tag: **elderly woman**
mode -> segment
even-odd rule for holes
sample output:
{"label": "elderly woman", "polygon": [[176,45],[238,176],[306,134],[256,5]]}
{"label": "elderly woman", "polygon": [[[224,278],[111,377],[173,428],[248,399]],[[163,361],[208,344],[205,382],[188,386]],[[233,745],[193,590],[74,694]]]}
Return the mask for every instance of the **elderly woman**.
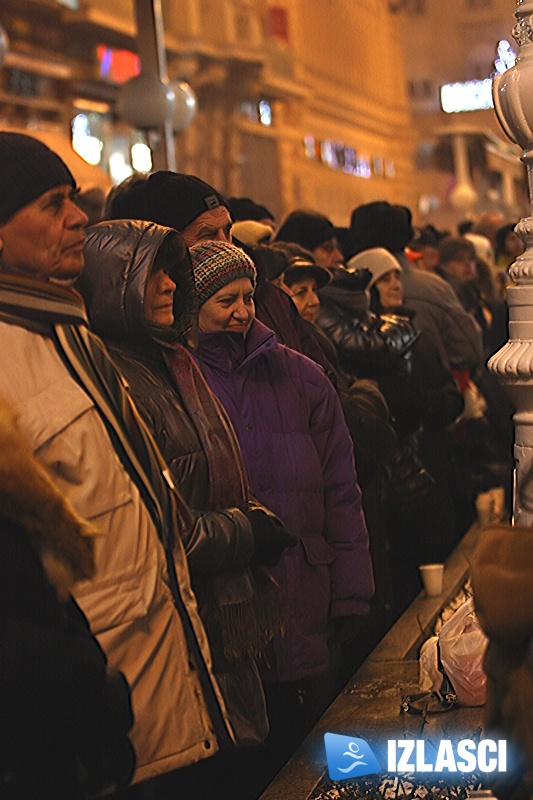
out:
{"label": "elderly woman", "polygon": [[[257,744],[266,737],[268,729],[263,691],[253,656],[262,650],[281,618],[272,580],[264,567],[273,564],[292,539],[279,521],[251,500],[241,453],[229,421],[183,344],[197,312],[190,260],[182,238],[176,231],[148,222],[121,220],[101,223],[88,229],[85,245],[85,272],[77,287],[85,298],[93,329],[103,337],[168,464],[173,478],[188,506],[180,508],[183,537],[195,593],[210,642],[215,673],[222,691],[238,745]],[[197,798],[210,795],[217,778],[216,765],[207,763],[169,776],[169,792],[189,790],[188,774]],[[218,754],[213,761],[220,762],[227,786],[237,791],[242,780]]]}
{"label": "elderly woman", "polygon": [[[336,392],[321,368],[300,354],[277,343],[274,333],[254,318],[254,292],[256,272],[253,262],[242,250],[232,245],[212,242],[194,246],[190,249],[200,310],[198,357],[208,383],[223,404],[239,438],[252,492],[282,519],[290,531],[298,536],[298,545],[285,552],[272,572],[281,589],[286,619],[285,636],[274,636],[273,646],[262,664],[273,729],[280,740],[308,710],[312,722],[320,692],[329,668],[328,627],[334,621],[368,614],[373,582],[368,539],[354,465],[353,448]],[[305,729],[305,722],[294,734],[290,747]]]}

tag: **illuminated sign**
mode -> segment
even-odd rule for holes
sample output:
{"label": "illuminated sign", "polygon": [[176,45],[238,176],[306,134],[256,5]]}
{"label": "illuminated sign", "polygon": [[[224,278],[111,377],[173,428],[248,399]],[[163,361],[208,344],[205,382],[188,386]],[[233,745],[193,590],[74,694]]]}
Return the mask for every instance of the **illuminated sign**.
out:
{"label": "illuminated sign", "polygon": [[[493,107],[492,92],[492,77],[487,79],[453,83],[442,85],[440,91],[441,109],[447,113],[453,113],[489,109]],[[497,56],[494,62],[495,73],[503,73],[514,65],[517,56],[507,40],[500,40],[497,46]]]}
{"label": "illuminated sign", "polygon": [[304,137],[303,143],[305,156],[308,160],[317,161],[333,169],[342,171],[348,174],[367,179],[373,175],[389,178],[395,177],[395,168],[393,159],[385,159],[381,156],[370,156],[356,152],[354,148],[346,146],[342,143],[329,140],[319,140],[309,134]]}
{"label": "illuminated sign", "polygon": [[443,85],[440,90],[441,109],[447,113],[453,113],[469,111],[489,109],[493,107],[492,94],[492,79],[490,78],[481,81],[477,80],[464,83],[456,83]]}

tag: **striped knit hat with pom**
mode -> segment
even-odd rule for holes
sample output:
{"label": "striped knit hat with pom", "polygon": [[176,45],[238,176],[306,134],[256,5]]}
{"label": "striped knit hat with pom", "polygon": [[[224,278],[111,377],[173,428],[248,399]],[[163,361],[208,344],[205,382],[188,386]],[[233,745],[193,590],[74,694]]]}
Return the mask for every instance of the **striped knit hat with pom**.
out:
{"label": "striped knit hat with pom", "polygon": [[225,242],[210,241],[194,245],[190,249],[195,285],[200,307],[219,290],[230,283],[243,277],[249,278],[255,289],[257,273],[253,261],[244,251],[234,245]]}

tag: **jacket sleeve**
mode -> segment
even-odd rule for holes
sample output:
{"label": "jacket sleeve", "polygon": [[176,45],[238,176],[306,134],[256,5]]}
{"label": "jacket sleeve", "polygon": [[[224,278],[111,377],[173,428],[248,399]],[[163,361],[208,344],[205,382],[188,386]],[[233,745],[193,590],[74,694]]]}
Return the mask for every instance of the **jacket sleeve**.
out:
{"label": "jacket sleeve", "polygon": [[416,319],[420,328],[431,331],[434,339],[441,345],[440,349],[444,352],[445,366],[452,369],[464,369],[471,370],[477,368],[484,360],[482,335],[480,327],[472,316],[462,306],[450,285],[444,281],[440,282],[438,303],[432,299],[417,298]]}
{"label": "jacket sleeve", "polygon": [[[230,508],[204,511],[187,507],[182,509],[180,524],[181,536],[192,577],[207,574],[215,574],[242,568],[248,564],[253,552],[253,539],[251,525],[243,511],[238,508]],[[153,393],[137,391],[134,398],[136,406],[150,429],[173,474],[179,489],[180,487],[174,472],[171,454],[175,449],[168,433]]]}
{"label": "jacket sleeve", "polygon": [[483,350],[482,331],[473,316],[464,309],[451,286],[446,285],[445,308],[447,323],[445,334],[448,345],[450,360],[454,368],[475,369],[484,361]]}
{"label": "jacket sleeve", "polygon": [[182,533],[182,538],[192,576],[210,573],[218,573],[235,570],[248,565],[254,549],[251,525],[243,511],[235,508],[202,513],[191,509],[192,523]]}
{"label": "jacket sleeve", "polygon": [[374,593],[374,583],[367,528],[361,504],[361,494],[355,469],[352,442],[346,425],[338,396],[328,380],[317,367],[316,378],[312,383],[314,396],[311,418],[311,434],[322,465],[326,522],[325,539],[337,555],[331,565],[331,591],[332,601],[330,613],[332,617],[369,613],[369,601]]}

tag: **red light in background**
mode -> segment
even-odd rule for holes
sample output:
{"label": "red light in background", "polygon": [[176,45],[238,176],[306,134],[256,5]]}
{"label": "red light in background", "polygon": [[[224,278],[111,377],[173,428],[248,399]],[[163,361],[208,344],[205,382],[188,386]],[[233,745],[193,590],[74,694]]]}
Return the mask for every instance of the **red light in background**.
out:
{"label": "red light in background", "polygon": [[141,70],[140,60],[138,55],[128,50],[118,50],[101,44],[97,46],[97,55],[100,77],[105,78],[115,83],[119,84],[123,83],[139,74]]}

